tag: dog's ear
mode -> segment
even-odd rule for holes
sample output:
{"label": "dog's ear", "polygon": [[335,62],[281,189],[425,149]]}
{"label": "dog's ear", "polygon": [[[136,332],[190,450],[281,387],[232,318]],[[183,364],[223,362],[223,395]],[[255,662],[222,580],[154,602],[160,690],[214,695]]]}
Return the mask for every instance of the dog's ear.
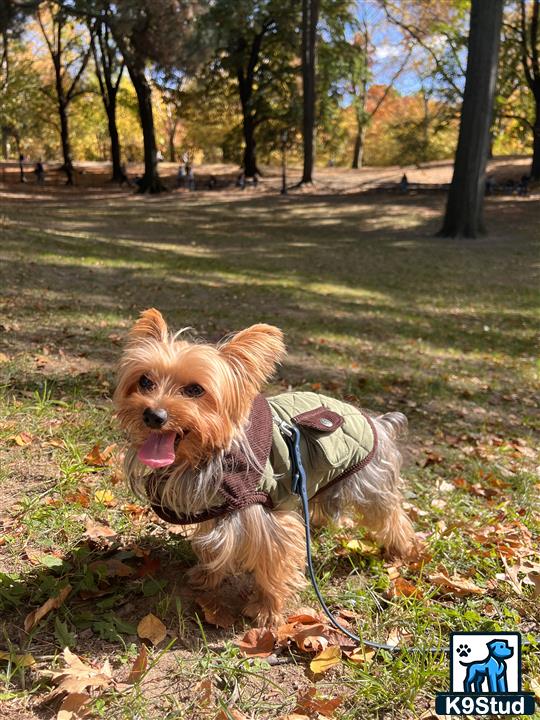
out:
{"label": "dog's ear", "polygon": [[219,346],[219,351],[226,359],[240,376],[258,389],[271,377],[277,364],[282,360],[286,353],[282,331],[276,327],[265,324],[257,324],[239,332],[230,339]]}
{"label": "dog's ear", "polygon": [[141,312],[140,316],[128,335],[131,341],[137,341],[141,339],[151,339],[160,341],[164,341],[167,336],[167,325],[161,313],[156,308],[151,308]]}

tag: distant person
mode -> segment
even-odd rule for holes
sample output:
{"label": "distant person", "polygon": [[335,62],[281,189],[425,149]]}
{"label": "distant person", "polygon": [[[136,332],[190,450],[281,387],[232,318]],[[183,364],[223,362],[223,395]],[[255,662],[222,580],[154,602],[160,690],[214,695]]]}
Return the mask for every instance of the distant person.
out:
{"label": "distant person", "polygon": [[24,174],[24,167],[25,157],[21,152],[19,155],[19,162],[20,178],[20,182],[22,183],[26,182],[26,180]]}
{"label": "distant person", "polygon": [[36,164],[34,169],[34,173],[36,176],[36,180],[38,184],[40,184],[44,183],[45,179],[45,173],[43,164],[40,158]]}
{"label": "distant person", "polygon": [[523,175],[521,178],[519,183],[517,187],[517,192],[518,196],[527,197],[529,193],[529,189],[530,175]]}
{"label": "distant person", "polygon": [[244,172],[241,172],[238,176],[234,185],[242,190],[246,189],[245,188],[245,176]]}
{"label": "distant person", "polygon": [[186,173],[186,176],[187,186],[190,191],[194,191],[195,189],[195,178],[194,173],[192,167],[188,164],[188,169]]}
{"label": "distant person", "polygon": [[213,175],[211,175],[208,181],[207,185],[209,190],[213,190],[216,188],[217,184],[217,180],[215,176]]}
{"label": "distant person", "polygon": [[486,179],[485,188],[485,192],[487,196],[492,195],[495,189],[496,185],[494,178],[492,176],[488,176]]}
{"label": "distant person", "polygon": [[407,193],[409,189],[409,182],[406,173],[404,173],[400,181],[399,188],[402,193]]}
{"label": "distant person", "polygon": [[185,164],[180,164],[178,168],[176,182],[177,180],[177,187],[185,187],[186,175],[186,171],[184,165]]}
{"label": "distant person", "polygon": [[157,150],[156,154],[156,158],[157,162],[163,162],[164,158],[163,153],[160,151],[162,150]]}

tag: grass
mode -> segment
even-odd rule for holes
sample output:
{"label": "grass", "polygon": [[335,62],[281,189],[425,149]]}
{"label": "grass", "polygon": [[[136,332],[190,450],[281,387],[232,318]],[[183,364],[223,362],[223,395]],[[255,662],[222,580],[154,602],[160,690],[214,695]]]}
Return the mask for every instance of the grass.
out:
{"label": "grass", "polygon": [[[123,443],[112,418],[110,395],[122,338],[142,307],[158,306],[174,328],[189,326],[212,340],[257,321],[271,322],[285,330],[290,354],[271,390],[310,388],[353,400],[375,411],[398,409],[408,414],[411,429],[407,455],[407,500],[416,528],[428,548],[423,567],[404,566],[400,571],[422,594],[416,597],[392,596],[389,569],[379,551],[359,552],[345,548],[348,540],[363,536],[350,529],[327,529],[316,534],[316,568],[329,605],[357,612],[358,628],[366,638],[384,640],[397,629],[415,644],[445,645],[452,630],[520,630],[529,640],[540,635],[539,602],[529,584],[517,589],[504,579],[503,555],[511,568],[524,561],[539,562],[540,513],[538,467],[537,361],[538,281],[533,269],[538,257],[538,199],[494,198],[487,205],[491,237],[474,243],[434,239],[444,202],[441,196],[313,193],[280,198],[270,194],[174,193],[151,199],[95,188],[85,192],[11,187],[2,191],[0,266],[1,307],[0,336],[0,475],[3,533],[0,543],[1,650],[33,654],[37,664],[26,669],[13,662],[0,664],[0,718],[53,718],[55,714],[41,670],[62,666],[58,656],[65,645],[92,662],[109,658],[117,676],[126,676],[139,649],[135,625],[149,611],[161,618],[170,632],[165,644],[151,653],[151,668],[129,693],[110,692],[95,699],[97,718],[214,718],[218,708],[233,706],[252,719],[276,718],[294,710],[297,694],[315,683],[320,695],[345,697],[336,718],[430,718],[435,692],[449,686],[446,660],[438,654],[380,652],[370,665],[341,664],[319,679],[310,675],[308,656],[289,654],[285,665],[243,659],[232,642],[243,626],[223,631],[201,622],[182,578],[194,560],[186,540],[169,530],[130,498],[113,465],[93,466],[85,459],[93,447]],[[68,584],[73,588],[67,602],[25,634],[24,616]],[[487,591],[463,597],[445,591],[430,580],[442,567]],[[524,651],[524,685],[540,677],[539,645],[532,643]],[[113,556],[136,570],[130,577],[106,577],[95,561]],[[112,541],[87,538],[87,519],[109,524],[118,534]],[[200,681],[211,679],[211,700],[205,706]],[[301,603],[317,607],[313,592],[307,588]]]}

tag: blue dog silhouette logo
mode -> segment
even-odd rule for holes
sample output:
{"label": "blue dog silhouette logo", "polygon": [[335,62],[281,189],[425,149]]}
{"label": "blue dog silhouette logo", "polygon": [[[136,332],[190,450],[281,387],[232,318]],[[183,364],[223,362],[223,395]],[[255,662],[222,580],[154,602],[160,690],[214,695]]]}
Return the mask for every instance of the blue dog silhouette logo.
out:
{"label": "blue dog silhouette logo", "polygon": [[[463,684],[464,692],[481,694],[482,692],[495,693],[508,692],[507,669],[506,660],[514,655],[514,648],[510,647],[507,639],[495,639],[487,643],[488,655],[481,661],[466,662],[459,660],[460,664],[466,667],[466,674]],[[470,652],[469,645],[460,645],[457,649],[457,653],[460,657],[467,656]]]}
{"label": "blue dog silhouette logo", "polygon": [[509,715],[516,716],[533,714],[535,703],[532,693],[523,692],[521,684],[521,635],[515,632],[483,633],[464,632],[450,634],[450,692],[438,692],[435,705],[437,714],[444,715]]}

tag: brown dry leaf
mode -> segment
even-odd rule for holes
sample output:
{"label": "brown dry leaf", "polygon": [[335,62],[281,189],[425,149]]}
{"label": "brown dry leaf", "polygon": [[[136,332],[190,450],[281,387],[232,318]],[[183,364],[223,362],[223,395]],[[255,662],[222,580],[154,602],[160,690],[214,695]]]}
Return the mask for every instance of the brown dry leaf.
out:
{"label": "brown dry leaf", "polygon": [[455,574],[451,576],[446,575],[442,571],[429,576],[429,581],[435,585],[442,587],[446,591],[451,592],[461,597],[473,594],[480,595],[486,594],[487,590],[478,586],[471,580]]}
{"label": "brown dry leaf", "polygon": [[94,521],[90,518],[86,518],[86,533],[91,540],[106,539],[110,539],[116,537],[117,533],[109,526]]}
{"label": "brown dry leaf", "polygon": [[197,604],[202,608],[204,614],[204,618],[207,623],[223,628],[228,628],[234,625],[235,619],[231,613],[212,598],[205,595],[197,597],[196,600]]}
{"label": "brown dry leaf", "polygon": [[365,540],[351,539],[343,542],[343,550],[351,552],[356,552],[362,555],[379,555],[380,549],[375,543]]}
{"label": "brown dry leaf", "polygon": [[527,577],[533,583],[534,587],[533,592],[533,597],[537,598],[540,597],[540,572],[530,572]]}
{"label": "brown dry leaf", "polygon": [[211,703],[213,698],[213,685],[211,679],[205,678],[195,685],[194,690],[198,697],[198,701],[203,705],[207,705]]}
{"label": "brown dry leaf", "polygon": [[134,684],[140,681],[146,670],[148,662],[148,654],[146,645],[142,644],[138,654],[134,662],[127,679],[127,684]]}
{"label": "brown dry leaf", "polygon": [[48,614],[51,610],[59,608],[64,602],[70,593],[72,589],[71,585],[68,585],[59,592],[57,596],[50,598],[40,607],[27,615],[24,621],[24,630],[28,633],[36,626],[38,622]]}
{"label": "brown dry leaf", "polygon": [[107,660],[100,669],[85,663],[76,655],[71,652],[69,648],[65,648],[63,654],[67,667],[60,671],[56,671],[48,673],[57,687],[51,694],[51,697],[64,693],[69,694],[75,694],[82,693],[88,688],[106,688],[113,684],[112,675],[109,662]]}
{"label": "brown dry leaf", "polygon": [[26,432],[22,432],[10,438],[15,444],[21,447],[28,445],[33,441],[34,437],[30,433]]}
{"label": "brown dry leaf", "polygon": [[341,661],[341,649],[335,646],[328,647],[317,655],[310,663],[310,669],[315,674],[319,674],[327,672],[332,667],[340,663]]}
{"label": "brown dry leaf", "polygon": [[78,720],[81,718],[87,717],[89,713],[88,705],[91,701],[91,697],[85,693],[71,693],[65,697],[59,709],[57,716],[57,720]]}
{"label": "brown dry leaf", "polygon": [[279,717],[277,720],[310,720],[310,716],[308,715],[303,714],[299,714],[295,712],[293,712],[293,713]]}
{"label": "brown dry leaf", "polygon": [[167,635],[167,631],[165,626],[161,620],[151,613],[149,613],[140,621],[137,627],[137,633],[140,638],[150,640],[153,645],[157,645],[163,641]]}
{"label": "brown dry leaf", "polygon": [[339,696],[331,699],[319,698],[316,697],[317,692],[316,688],[310,688],[298,696],[297,701],[297,706],[293,712],[307,712],[311,714],[318,713],[327,717],[332,716],[334,712],[343,702],[343,698]]}
{"label": "brown dry leaf", "polygon": [[291,615],[287,618],[288,623],[292,623],[313,624],[321,622],[321,618],[319,614],[314,610],[308,607],[301,607],[295,614]]}
{"label": "brown dry leaf", "polygon": [[535,698],[538,703],[540,703],[540,679],[537,679],[533,678],[530,682],[530,689],[534,694]]}
{"label": "brown dry leaf", "polygon": [[345,654],[349,661],[358,664],[366,664],[370,663],[373,659],[376,653],[375,649],[365,649],[360,647],[349,653],[345,651]]}
{"label": "brown dry leaf", "polygon": [[89,564],[89,569],[102,572],[108,577],[127,577],[132,575],[135,573],[135,569],[114,558],[104,560],[98,560]]}
{"label": "brown dry leaf", "polygon": [[101,467],[111,464],[113,453],[117,446],[114,444],[107,446],[102,452],[100,449],[99,443],[97,443],[84,458],[85,463],[90,466]]}
{"label": "brown dry leaf", "polygon": [[393,627],[390,631],[386,639],[386,643],[392,647],[396,647],[401,644],[406,644],[412,639],[412,635],[403,631],[396,627]]}
{"label": "brown dry leaf", "polygon": [[35,664],[36,660],[31,654],[19,654],[2,651],[0,651],[0,661],[7,661],[20,667],[29,667]]}
{"label": "brown dry leaf", "polygon": [[272,630],[265,628],[252,628],[246,633],[241,641],[237,642],[237,645],[244,654],[249,657],[267,657],[273,653],[274,647],[276,640],[276,636]]}
{"label": "brown dry leaf", "polygon": [[423,594],[421,590],[414,585],[403,577],[399,577],[394,580],[392,587],[395,595],[401,595],[399,596],[409,597],[422,598]]}
{"label": "brown dry leaf", "polygon": [[329,643],[328,638],[324,636],[326,628],[324,624],[315,624],[317,625],[304,626],[300,626],[299,630],[292,636],[299,649],[305,652],[313,652],[318,653],[327,648]]}
{"label": "brown dry leaf", "polygon": [[0,364],[3,363],[9,362],[10,359],[8,355],[2,352],[0,352]]}
{"label": "brown dry leaf", "polygon": [[221,710],[219,711],[214,720],[249,720],[246,716],[238,710],[233,708],[227,708],[227,711]]}

